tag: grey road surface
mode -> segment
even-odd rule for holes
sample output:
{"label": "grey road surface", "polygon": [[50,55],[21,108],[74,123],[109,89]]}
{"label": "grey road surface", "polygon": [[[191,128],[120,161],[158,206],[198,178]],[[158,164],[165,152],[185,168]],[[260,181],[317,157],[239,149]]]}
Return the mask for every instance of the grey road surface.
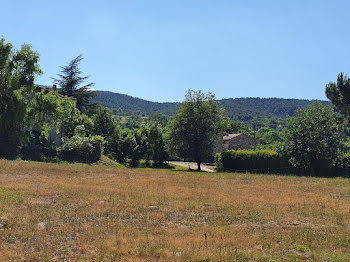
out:
{"label": "grey road surface", "polygon": [[[184,167],[186,167],[193,170],[197,170],[197,163],[193,162],[175,161],[168,161],[168,163]],[[207,172],[215,172],[215,168],[214,166],[204,165],[206,164],[201,164],[201,170]]]}

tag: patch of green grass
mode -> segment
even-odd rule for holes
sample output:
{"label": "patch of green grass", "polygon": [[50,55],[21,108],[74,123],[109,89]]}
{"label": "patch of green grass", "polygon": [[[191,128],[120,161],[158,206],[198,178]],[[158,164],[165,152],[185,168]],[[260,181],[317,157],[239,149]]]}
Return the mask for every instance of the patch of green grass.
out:
{"label": "patch of green grass", "polygon": [[106,156],[102,156],[101,160],[97,165],[109,167],[118,168],[127,168],[122,164],[120,163],[113,160],[114,159],[109,158]]}
{"label": "patch of green grass", "polygon": [[185,167],[173,164],[169,164],[169,165],[171,168],[171,170],[180,171],[189,171],[189,168],[187,167]]}
{"label": "patch of green grass", "polygon": [[331,252],[333,253],[326,253],[322,255],[321,254],[322,260],[322,261],[327,262],[344,262],[349,261],[350,257],[350,255],[346,254],[339,254],[335,252]]}
{"label": "patch of green grass", "polygon": [[8,189],[0,188],[0,203],[21,202],[22,198],[21,194],[16,191],[12,189]]}

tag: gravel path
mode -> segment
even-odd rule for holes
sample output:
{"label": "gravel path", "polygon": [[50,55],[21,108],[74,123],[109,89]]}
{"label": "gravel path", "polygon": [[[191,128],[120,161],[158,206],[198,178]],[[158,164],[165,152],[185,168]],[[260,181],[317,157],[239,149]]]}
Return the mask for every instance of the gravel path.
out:
{"label": "gravel path", "polygon": [[[197,163],[193,162],[175,161],[168,161],[168,163],[184,167],[188,167],[188,168],[193,170],[197,170]],[[204,165],[206,164],[201,164],[201,170],[207,172],[215,172],[215,168],[214,166]]]}

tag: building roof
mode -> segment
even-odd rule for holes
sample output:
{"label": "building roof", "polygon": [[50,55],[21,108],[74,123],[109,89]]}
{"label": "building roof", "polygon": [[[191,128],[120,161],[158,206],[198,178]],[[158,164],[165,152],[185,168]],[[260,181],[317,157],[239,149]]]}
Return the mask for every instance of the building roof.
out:
{"label": "building roof", "polygon": [[228,134],[224,136],[223,135],[223,140],[226,141],[230,140],[239,136],[243,134],[240,133],[236,133],[238,134]]}

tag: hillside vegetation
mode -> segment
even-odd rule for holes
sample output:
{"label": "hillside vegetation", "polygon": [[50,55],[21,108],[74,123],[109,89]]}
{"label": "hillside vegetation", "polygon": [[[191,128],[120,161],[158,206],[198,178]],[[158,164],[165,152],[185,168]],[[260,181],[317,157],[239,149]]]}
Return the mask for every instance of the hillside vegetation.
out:
{"label": "hillside vegetation", "polygon": [[341,178],[336,179],[256,175],[223,174],[209,175],[199,173],[138,169],[120,169],[78,164],[64,165],[2,160],[0,164],[0,261],[9,261],[201,261],[350,261],[350,180]]}
{"label": "hillside vegetation", "polygon": [[[273,117],[282,118],[293,115],[298,108],[305,108],[313,102],[311,100],[295,99],[269,98],[230,98],[228,99],[224,99],[218,100],[226,111],[229,117],[234,120],[247,121],[257,118]],[[136,113],[138,112],[144,115],[161,114],[170,115],[174,115],[177,107],[180,103],[161,103],[153,102],[138,98],[122,94],[105,91],[97,91],[97,96],[92,100],[114,111],[114,114],[127,115],[131,113]],[[330,102],[326,101],[321,102],[330,106]]]}
{"label": "hillside vegetation", "polygon": [[138,98],[123,94],[116,93],[107,91],[97,91],[97,96],[91,101],[101,104],[101,105],[110,109],[116,114],[127,115],[131,113],[139,112],[145,115],[160,114],[172,115],[175,114],[176,107],[180,104],[178,103],[161,103],[153,102]]}

